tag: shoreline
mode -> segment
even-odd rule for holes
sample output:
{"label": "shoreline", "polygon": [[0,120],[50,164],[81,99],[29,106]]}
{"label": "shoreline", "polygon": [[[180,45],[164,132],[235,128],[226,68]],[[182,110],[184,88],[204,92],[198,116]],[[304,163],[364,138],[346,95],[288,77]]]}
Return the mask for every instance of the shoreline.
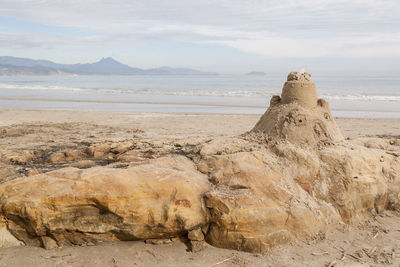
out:
{"label": "shoreline", "polygon": [[[0,108],[0,112],[12,111],[33,112],[84,112],[95,113],[99,112],[110,113],[133,114],[151,114],[158,115],[162,114],[173,115],[207,115],[214,116],[212,115],[239,116],[261,116],[265,113],[254,114],[244,113],[216,113],[194,112],[181,112],[159,111],[131,111],[109,110],[85,110],[55,109],[38,109],[28,108],[24,109],[16,108]],[[354,117],[332,116],[336,119],[344,119],[367,120],[387,120],[400,121],[400,118],[382,117],[373,118],[365,117]],[[359,111],[357,110],[339,110],[345,112]],[[136,104],[159,104],[157,103],[138,103]],[[264,107],[264,111],[266,111],[268,107]],[[78,102],[88,102],[86,101],[75,101]],[[388,113],[392,111],[383,111]],[[252,107],[250,106],[241,106],[244,107]],[[170,102],[165,104],[171,104]],[[197,103],[192,105],[198,105]],[[225,106],[224,104],[219,106]],[[236,105],[231,107],[237,107]],[[64,102],[69,102],[68,100]],[[114,103],[113,101],[109,103]],[[179,102],[175,104],[180,104]]]}
{"label": "shoreline", "polygon": [[[19,125],[22,131],[31,131],[31,128],[42,128],[43,132],[56,127],[63,127],[70,124],[75,125],[69,130],[74,131],[73,127],[79,128],[82,133],[81,138],[77,133],[75,138],[84,140],[85,136],[90,136],[92,132],[102,132],[102,127],[109,129],[110,137],[118,139],[129,138],[126,131],[141,131],[143,138],[159,139],[168,138],[177,139],[187,137],[203,137],[232,136],[239,135],[252,129],[261,116],[261,114],[222,114],[200,113],[156,112],[98,111],[45,110],[19,109],[0,109],[0,128]],[[400,119],[347,118],[335,118],[345,138],[365,136],[374,136],[385,135],[400,136]],[[67,138],[69,133],[65,133]]]}

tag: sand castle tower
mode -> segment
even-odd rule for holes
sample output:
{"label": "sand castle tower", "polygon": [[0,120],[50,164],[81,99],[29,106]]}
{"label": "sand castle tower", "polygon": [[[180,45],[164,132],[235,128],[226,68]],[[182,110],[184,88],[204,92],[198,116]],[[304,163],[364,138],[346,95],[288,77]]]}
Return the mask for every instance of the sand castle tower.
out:
{"label": "sand castle tower", "polygon": [[269,136],[288,141],[292,143],[314,147],[318,145],[335,142],[343,140],[343,137],[332,116],[330,110],[329,103],[323,99],[318,99],[315,84],[312,82],[310,73],[291,72],[288,76],[283,88],[281,96],[272,96],[270,106],[251,131],[259,131],[263,132]]}

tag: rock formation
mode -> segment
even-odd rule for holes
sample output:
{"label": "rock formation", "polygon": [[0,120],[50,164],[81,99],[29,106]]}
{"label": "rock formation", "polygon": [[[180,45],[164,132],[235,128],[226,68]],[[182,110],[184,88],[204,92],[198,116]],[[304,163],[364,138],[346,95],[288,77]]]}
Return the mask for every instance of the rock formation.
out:
{"label": "rock formation", "polygon": [[96,167],[85,170],[73,168],[67,168],[22,179],[16,179],[4,184],[0,189],[2,213],[7,220],[7,227],[11,234],[28,245],[34,245],[48,247],[68,245],[78,245],[103,241],[152,239],[169,238],[183,235],[189,231],[198,228],[208,223],[208,214],[201,196],[210,189],[207,177],[197,171],[192,163],[186,158],[178,156],[173,156],[169,158],[160,158],[146,164],[126,169],[116,169]]}
{"label": "rock formation", "polygon": [[[47,163],[70,162],[71,166],[81,166],[88,169],[63,168],[45,173],[9,180],[4,173],[5,182],[0,185],[0,245],[7,246],[23,243],[49,248],[68,245],[79,245],[103,241],[126,240],[170,239],[176,237],[190,240],[193,251],[202,248],[204,240],[214,246],[252,252],[263,252],[273,246],[287,243],[296,238],[307,238],[321,235],[330,225],[338,223],[354,223],[386,209],[400,210],[400,140],[395,138],[361,138],[353,140],[344,140],[330,112],[328,102],[317,99],[316,90],[309,74],[290,73],[281,96],[272,97],[271,105],[252,131],[237,137],[198,141],[180,140],[172,143],[149,141],[143,146],[129,142],[110,145],[106,143],[91,146],[87,149],[76,148],[75,152],[54,154],[25,151],[19,153],[9,152],[1,153],[2,164],[23,164],[27,166],[43,157]],[[109,158],[113,159],[113,165],[90,167],[97,162],[103,163]],[[84,160],[91,164],[80,164]]]}

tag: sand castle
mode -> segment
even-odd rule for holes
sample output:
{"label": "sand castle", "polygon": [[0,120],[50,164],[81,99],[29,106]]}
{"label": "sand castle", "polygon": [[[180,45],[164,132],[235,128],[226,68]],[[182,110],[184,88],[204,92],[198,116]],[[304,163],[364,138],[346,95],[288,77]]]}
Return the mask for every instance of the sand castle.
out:
{"label": "sand castle", "polygon": [[275,137],[286,140],[294,144],[301,144],[313,147],[321,143],[342,141],[343,137],[332,116],[330,110],[329,103],[322,99],[317,99],[317,93],[315,84],[311,81],[311,75],[307,73],[291,72],[288,76],[286,83],[284,84],[281,96],[273,96],[270,102],[270,106],[255,126],[252,131],[260,131],[271,137]]}
{"label": "sand castle", "polygon": [[[69,156],[69,165],[82,159],[103,162],[102,159],[115,159],[114,163],[84,169],[68,167],[41,174],[18,178],[0,184],[0,246],[21,244],[53,248],[63,246],[93,244],[104,241],[149,240],[156,242],[186,240],[194,251],[203,247],[205,242],[218,247],[254,252],[264,252],[273,246],[287,243],[295,239],[321,236],[331,225],[356,222],[388,209],[400,210],[400,140],[391,138],[361,138],[353,140],[344,140],[332,116],[327,101],[317,99],[316,88],[308,73],[290,73],[280,96],[274,96],[268,109],[251,132],[240,136],[207,140],[190,139],[169,141],[132,141],[128,145],[103,142],[71,151],[36,150],[19,155],[16,151],[0,152],[1,164],[23,163],[27,168],[32,164],[65,164],[67,158],[53,157],[55,153]],[[118,167],[118,160],[127,165],[123,168]]]}

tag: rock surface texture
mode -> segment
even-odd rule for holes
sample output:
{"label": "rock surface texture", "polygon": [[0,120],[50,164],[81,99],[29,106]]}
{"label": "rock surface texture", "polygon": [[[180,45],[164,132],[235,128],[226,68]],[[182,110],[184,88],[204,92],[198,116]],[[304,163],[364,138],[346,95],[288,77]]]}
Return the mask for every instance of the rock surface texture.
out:
{"label": "rock surface texture", "polygon": [[29,245],[55,246],[88,244],[103,241],[153,239],[169,238],[183,235],[193,229],[200,227],[208,222],[208,212],[205,207],[202,195],[210,189],[206,176],[196,171],[194,165],[186,158],[178,156],[174,156],[167,158],[159,158],[147,164],[125,169],[117,169],[98,167],[82,170],[74,168],[67,168],[22,179],[16,179],[2,185],[0,191],[0,199],[2,210],[2,215],[6,218],[8,230],[18,239]]}
{"label": "rock surface texture", "polygon": [[[189,139],[170,142],[157,141],[140,144],[128,141],[120,143],[91,145],[88,149],[77,148],[69,152],[54,152],[57,157],[47,152],[27,151],[1,153],[2,164],[9,162],[23,162],[25,167],[43,157],[46,162],[60,164],[69,161],[71,165],[84,168],[62,168],[40,174],[10,180],[4,171],[4,182],[0,186],[0,245],[5,246],[15,245],[20,243],[51,248],[59,246],[89,244],[103,241],[160,239],[163,243],[167,239],[179,238],[189,240],[193,250],[203,249],[205,241],[214,246],[252,252],[263,252],[274,246],[287,243],[294,239],[321,236],[331,224],[351,224],[388,209],[400,211],[400,141],[399,137],[344,139],[332,116],[327,102],[317,98],[316,89],[310,74],[290,73],[283,89],[282,96],[273,96],[271,105],[252,131],[236,137],[195,140]],[[91,166],[100,163],[107,166]]]}

